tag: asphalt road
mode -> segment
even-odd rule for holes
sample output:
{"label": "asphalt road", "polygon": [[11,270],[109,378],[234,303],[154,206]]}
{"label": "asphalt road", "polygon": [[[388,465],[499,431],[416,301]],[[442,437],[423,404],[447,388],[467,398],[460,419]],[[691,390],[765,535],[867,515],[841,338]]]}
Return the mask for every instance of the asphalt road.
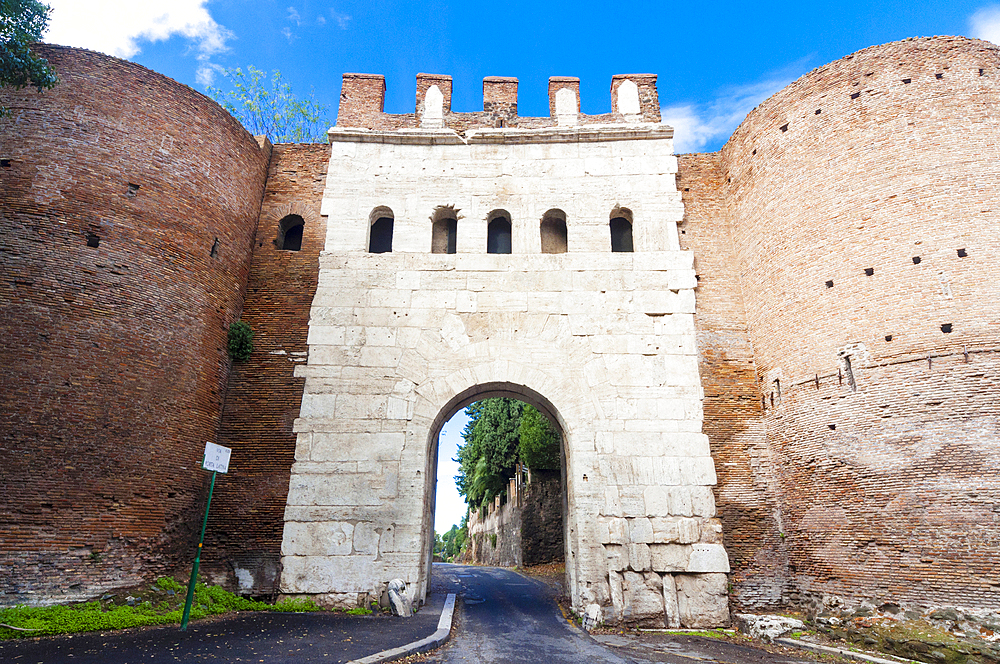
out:
{"label": "asphalt road", "polygon": [[458,597],[458,624],[452,635],[452,640],[427,658],[429,662],[449,663],[472,662],[479,664],[551,664],[564,663],[624,664],[631,661],[618,655],[566,621],[553,598],[552,591],[546,584],[505,569],[498,568],[435,564],[434,569],[434,592],[454,592]]}

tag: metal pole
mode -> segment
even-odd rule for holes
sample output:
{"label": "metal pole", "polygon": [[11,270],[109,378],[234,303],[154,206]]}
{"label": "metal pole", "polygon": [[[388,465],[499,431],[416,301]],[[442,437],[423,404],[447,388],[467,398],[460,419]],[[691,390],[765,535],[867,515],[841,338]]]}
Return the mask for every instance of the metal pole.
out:
{"label": "metal pole", "polygon": [[203,546],[203,541],[207,523],[207,519],[215,483],[216,475],[216,471],[213,471],[209,495],[203,520],[202,528],[194,562],[181,623],[180,630],[185,632],[189,620],[191,608],[195,590],[196,581],[200,563],[200,557]]}

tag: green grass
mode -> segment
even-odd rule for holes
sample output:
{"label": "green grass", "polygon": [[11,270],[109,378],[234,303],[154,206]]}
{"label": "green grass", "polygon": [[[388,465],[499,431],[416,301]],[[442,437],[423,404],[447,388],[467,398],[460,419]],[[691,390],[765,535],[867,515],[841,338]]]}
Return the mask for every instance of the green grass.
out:
{"label": "green grass", "polygon": [[[157,580],[148,591],[133,599],[133,605],[129,605],[126,598],[113,598],[107,602],[93,601],[79,604],[38,607],[17,606],[0,610],[0,622],[22,630],[0,627],[0,640],[59,634],[113,630],[141,626],[180,623],[186,592],[185,587],[168,576]],[[273,605],[235,595],[219,587],[197,583],[190,616],[191,620],[237,611],[269,611],[302,612],[323,610],[308,599],[288,599]],[[370,613],[366,608],[359,611]]]}

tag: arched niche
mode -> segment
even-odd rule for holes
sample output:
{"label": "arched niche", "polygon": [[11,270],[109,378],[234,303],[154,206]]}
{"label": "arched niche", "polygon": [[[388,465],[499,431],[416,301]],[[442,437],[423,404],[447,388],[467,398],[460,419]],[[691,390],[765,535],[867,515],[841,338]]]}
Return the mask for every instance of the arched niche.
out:
{"label": "arched niche", "polygon": [[541,252],[547,254],[567,253],[567,235],[566,214],[560,209],[550,209],[543,216],[540,223]]}
{"label": "arched niche", "polygon": [[368,253],[388,253],[392,251],[394,215],[390,207],[380,206],[374,209],[369,217],[369,228]]}
{"label": "arched niche", "polygon": [[288,214],[279,221],[278,228],[278,233],[274,242],[276,247],[280,250],[293,251],[301,251],[304,226],[304,221],[303,217],[297,214]]}
{"label": "arched niche", "polygon": [[457,246],[457,232],[458,210],[451,206],[438,206],[432,216],[432,240],[431,253],[444,254],[455,254]]}
{"label": "arched niche", "polygon": [[487,217],[488,222],[487,231],[487,253],[494,254],[512,254],[512,231],[510,214],[504,210],[494,210]]}
{"label": "arched niche", "polygon": [[609,227],[610,227],[611,247],[612,252],[633,252],[633,217],[632,213],[628,208],[616,207],[611,213]]}

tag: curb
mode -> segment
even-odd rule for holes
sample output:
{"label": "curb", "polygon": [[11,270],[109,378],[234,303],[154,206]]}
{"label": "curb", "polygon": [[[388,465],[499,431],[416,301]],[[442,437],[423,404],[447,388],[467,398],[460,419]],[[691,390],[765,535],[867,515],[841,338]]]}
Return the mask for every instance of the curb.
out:
{"label": "curb", "polygon": [[395,648],[379,652],[361,659],[353,660],[347,664],[379,664],[436,648],[443,644],[449,639],[452,623],[456,597],[455,593],[449,593],[446,598],[436,631],[426,638]]}
{"label": "curb", "polygon": [[919,663],[904,658],[888,659],[855,651],[815,644],[795,639],[787,638],[778,638],[773,642],[778,644],[825,654],[837,655],[848,658],[873,664],[899,664],[902,662],[910,662]]}

